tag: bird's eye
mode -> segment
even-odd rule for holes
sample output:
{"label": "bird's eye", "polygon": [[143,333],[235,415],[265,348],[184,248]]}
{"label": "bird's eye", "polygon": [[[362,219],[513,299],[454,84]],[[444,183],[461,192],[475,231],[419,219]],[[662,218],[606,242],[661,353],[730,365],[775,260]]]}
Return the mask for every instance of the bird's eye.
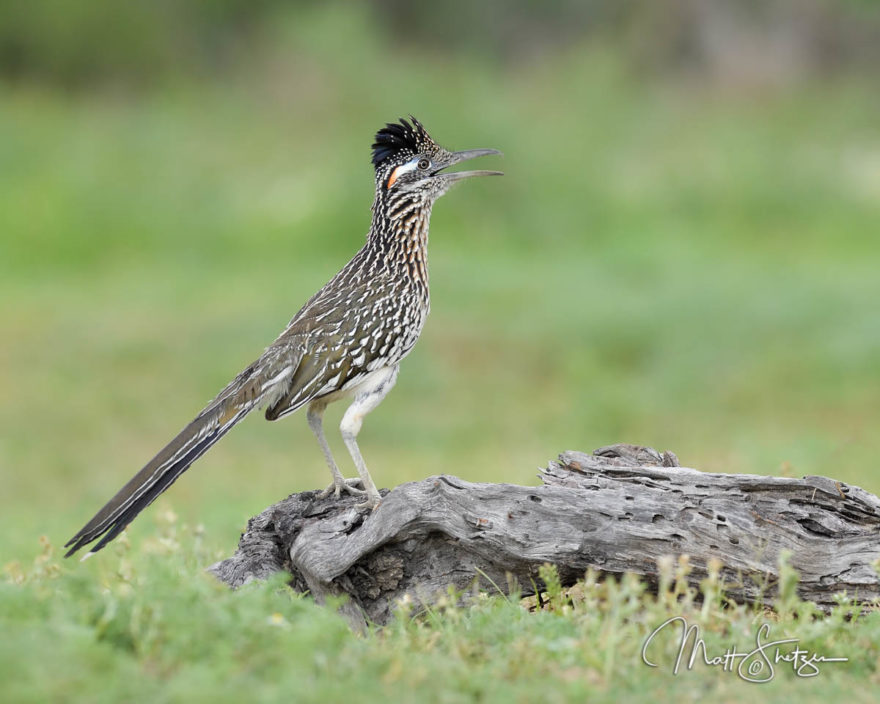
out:
{"label": "bird's eye", "polygon": [[420,170],[427,170],[430,166],[430,162],[427,158],[423,158],[419,160],[417,165]]}

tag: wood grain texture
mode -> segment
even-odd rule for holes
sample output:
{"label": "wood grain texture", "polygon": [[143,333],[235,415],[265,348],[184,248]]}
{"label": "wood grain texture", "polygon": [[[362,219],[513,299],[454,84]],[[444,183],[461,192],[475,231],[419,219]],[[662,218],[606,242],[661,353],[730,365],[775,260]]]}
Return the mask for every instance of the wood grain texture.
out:
{"label": "wood grain texture", "polygon": [[544,562],[556,565],[564,585],[573,584],[590,567],[612,575],[630,571],[656,585],[658,557],[687,554],[693,568],[688,580],[695,587],[705,576],[709,558],[721,559],[728,595],[737,601],[774,603],[781,550],[791,551],[789,564],[800,573],[799,595],[827,610],[842,590],[864,602],[880,599],[880,580],[875,566],[880,558],[880,499],[860,488],[817,475],[798,479],[752,475],[707,473],[679,466],[675,455],[632,445],[613,445],[588,454],[566,451],[541,472],[542,486],[472,483],[453,476],[434,476],[383,492],[382,504],[369,514],[355,508],[356,498],[317,500],[317,491],[294,494],[251,519],[234,556],[209,568],[219,579],[234,587],[281,570],[290,572],[294,589],[311,592],[320,602],[330,595],[349,595],[344,612],[355,627],[389,622],[396,602],[407,594],[418,603],[431,603],[451,585],[458,589],[476,588],[506,592],[516,585],[524,596],[542,587],[537,570]]}

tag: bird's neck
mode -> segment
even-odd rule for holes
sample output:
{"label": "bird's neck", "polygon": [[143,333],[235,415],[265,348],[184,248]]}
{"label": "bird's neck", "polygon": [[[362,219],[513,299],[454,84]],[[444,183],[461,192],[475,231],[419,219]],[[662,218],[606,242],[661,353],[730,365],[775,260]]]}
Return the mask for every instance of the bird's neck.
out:
{"label": "bird's neck", "polygon": [[402,267],[414,279],[428,287],[427,257],[429,225],[432,203],[420,198],[408,198],[400,196],[394,200],[386,201],[380,198],[374,203],[372,224],[368,238],[367,247],[381,253],[389,265]]}

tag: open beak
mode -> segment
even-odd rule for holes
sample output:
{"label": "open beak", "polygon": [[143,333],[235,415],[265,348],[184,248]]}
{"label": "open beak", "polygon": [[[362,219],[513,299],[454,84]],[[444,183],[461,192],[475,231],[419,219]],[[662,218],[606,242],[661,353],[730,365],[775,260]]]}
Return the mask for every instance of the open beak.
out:
{"label": "open beak", "polygon": [[475,176],[480,176],[503,175],[503,172],[490,170],[479,170],[461,171],[439,174],[446,169],[459,163],[483,156],[494,155],[504,155],[500,151],[493,149],[471,149],[452,153],[452,158],[449,163],[437,170],[434,175],[441,174],[447,183],[455,182],[467,178]]}

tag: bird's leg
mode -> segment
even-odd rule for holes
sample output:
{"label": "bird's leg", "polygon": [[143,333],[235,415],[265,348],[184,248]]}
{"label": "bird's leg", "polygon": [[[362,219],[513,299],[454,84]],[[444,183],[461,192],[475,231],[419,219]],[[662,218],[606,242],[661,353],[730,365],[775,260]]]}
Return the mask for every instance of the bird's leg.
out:
{"label": "bird's leg", "polygon": [[366,502],[359,504],[358,508],[366,508],[375,509],[381,501],[381,497],[370,475],[359,449],[356,438],[361,428],[364,416],[377,407],[393,386],[396,380],[398,369],[397,365],[376,372],[372,379],[358,390],[353,402],[346,411],[340,425],[341,434],[355,464],[363,484],[367,497]]}
{"label": "bird's leg", "polygon": [[357,496],[363,495],[364,491],[355,487],[362,484],[361,478],[345,479],[336,465],[323,431],[322,419],[326,404],[320,401],[314,401],[308,406],[307,419],[309,426],[316,437],[324,455],[334,481],[318,495],[322,499],[329,497],[332,492],[337,499],[344,492]]}

